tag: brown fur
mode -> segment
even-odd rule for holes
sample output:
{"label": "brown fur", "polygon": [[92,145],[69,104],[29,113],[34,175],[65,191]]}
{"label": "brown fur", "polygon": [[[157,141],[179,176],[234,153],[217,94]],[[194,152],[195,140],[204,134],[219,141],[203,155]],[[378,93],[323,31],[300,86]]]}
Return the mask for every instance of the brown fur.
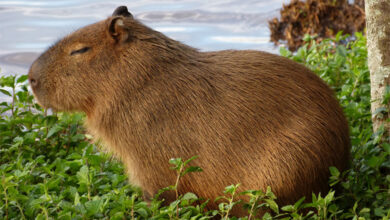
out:
{"label": "brown fur", "polygon": [[[234,51],[202,52],[173,40],[145,26],[130,16],[116,15],[102,21],[85,27],[67,36],[43,53],[33,64],[29,74],[34,93],[41,106],[59,111],[82,111],[87,113],[87,126],[94,135],[99,138],[120,157],[127,168],[132,183],[142,186],[147,195],[153,195],[158,189],[174,184],[176,175],[169,167],[168,160],[175,157],[186,159],[196,155],[200,156],[192,163],[203,168],[204,172],[186,175],[180,183],[179,193],[191,191],[201,197],[212,199],[222,194],[224,187],[241,182],[240,190],[265,189],[269,185],[277,196],[280,204],[292,203],[303,196],[310,196],[312,192],[326,192],[328,188],[328,166],[336,166],[342,171],[346,166],[350,149],[347,123],[340,107],[332,92],[322,80],[305,67],[286,58],[259,51]],[[73,52],[85,47],[91,48],[83,53]],[[166,194],[166,199],[173,200],[173,195]],[[212,201],[208,208],[217,208]]]}

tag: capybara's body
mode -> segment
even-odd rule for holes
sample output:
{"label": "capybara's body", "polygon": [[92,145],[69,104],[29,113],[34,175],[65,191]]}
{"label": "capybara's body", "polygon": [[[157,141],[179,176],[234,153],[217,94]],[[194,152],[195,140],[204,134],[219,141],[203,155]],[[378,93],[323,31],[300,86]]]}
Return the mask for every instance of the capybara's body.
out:
{"label": "capybara's body", "polygon": [[[83,28],[68,36],[49,49],[34,62],[29,73],[31,85],[38,101],[42,106],[59,111],[82,111],[87,113],[87,128],[121,158],[128,171],[131,182],[142,187],[149,197],[161,188],[175,184],[176,172],[169,169],[169,159],[178,157],[186,159],[196,155],[200,156],[192,164],[203,168],[203,172],[190,174],[182,178],[179,187],[180,194],[190,191],[210,200],[209,207],[215,208],[214,198],[223,193],[224,187],[241,182],[240,190],[272,188],[280,204],[292,203],[303,196],[310,196],[313,191],[326,193],[330,166],[335,166],[341,170],[346,167],[350,148],[347,122],[340,107],[331,90],[322,80],[305,67],[286,58],[258,51],[238,51],[200,52],[148,28],[137,21],[122,7],[106,20]],[[165,194],[167,201],[174,199],[172,194]]]}

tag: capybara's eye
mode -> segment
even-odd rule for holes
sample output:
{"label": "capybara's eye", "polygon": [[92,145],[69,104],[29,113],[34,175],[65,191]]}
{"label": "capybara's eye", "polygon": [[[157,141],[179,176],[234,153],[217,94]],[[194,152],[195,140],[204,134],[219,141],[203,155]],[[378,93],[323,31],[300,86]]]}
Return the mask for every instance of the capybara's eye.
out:
{"label": "capybara's eye", "polygon": [[84,47],[84,48],[77,50],[72,51],[70,54],[70,55],[81,54],[86,52],[91,48],[89,47]]}

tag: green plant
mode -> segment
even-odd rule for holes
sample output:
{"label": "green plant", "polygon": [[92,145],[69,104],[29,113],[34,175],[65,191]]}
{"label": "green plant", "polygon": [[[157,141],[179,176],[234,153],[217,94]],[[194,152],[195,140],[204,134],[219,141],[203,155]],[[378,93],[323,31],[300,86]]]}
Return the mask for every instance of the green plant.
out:
{"label": "green plant", "polygon": [[220,202],[218,208],[219,206],[220,215],[222,219],[227,220],[229,217],[230,212],[235,205],[240,203],[242,201],[240,200],[236,200],[236,196],[237,188],[238,188],[240,184],[235,184],[237,185],[231,185],[226,187],[224,191],[225,196],[221,196],[216,198],[215,200],[217,201],[219,200],[223,200],[223,202]]}
{"label": "green plant", "polygon": [[[250,190],[240,193],[238,183],[227,187],[218,210],[204,210],[207,202],[190,193],[180,195],[177,189],[183,176],[190,172],[199,172],[201,168],[188,166],[196,157],[187,160],[175,159],[170,160],[173,170],[177,175],[176,182],[160,191],[150,202],[145,202],[140,189],[128,183],[123,166],[93,143],[83,127],[84,114],[56,114],[48,115],[34,102],[26,84],[27,76],[0,76],[0,93],[9,98],[0,104],[0,219],[209,219],[218,215],[225,219],[239,219],[230,215],[232,207],[242,205],[249,211],[243,219],[390,219],[390,143],[383,135],[383,131],[373,134],[372,129],[370,109],[370,90],[369,73],[366,60],[367,56],[364,36],[357,33],[354,41],[347,41],[348,37],[338,34],[335,39],[327,39],[318,43],[311,37],[305,36],[306,44],[294,54],[282,48],[281,54],[309,67],[326,81],[335,91],[349,121],[352,146],[350,169],[342,173],[335,168],[330,168],[331,177],[329,182],[333,189],[325,195],[313,195],[310,201],[299,200],[294,204],[279,207],[276,197],[268,187],[265,192],[260,190]],[[159,199],[159,194],[170,191],[176,195],[176,200],[168,204]],[[267,212],[261,217],[255,214],[260,210]]]}
{"label": "green plant", "polygon": [[60,114],[48,115],[37,105],[32,102],[33,98],[27,89],[26,76],[8,76],[0,78],[1,93],[9,97],[9,101],[1,102],[0,130],[0,219],[59,219],[114,218],[120,216],[128,216],[131,212],[131,206],[126,204],[134,200],[134,196],[138,194],[138,189],[129,185],[121,164],[112,159],[110,155],[99,152],[96,145],[90,144],[90,138],[86,135],[83,126],[83,114]]}
{"label": "green plant", "polygon": [[390,149],[389,141],[383,138],[383,131],[373,134],[372,129],[370,106],[370,81],[367,60],[366,39],[361,33],[355,33],[354,40],[350,40],[349,36],[338,33],[334,39],[326,39],[320,43],[316,43],[312,36],[305,36],[306,45],[302,47],[294,54],[285,49],[281,48],[281,54],[307,66],[319,75],[323,79],[334,89],[348,119],[352,146],[351,159],[351,169],[341,174],[336,168],[331,168],[331,185],[339,184],[336,193],[337,197],[334,203],[341,212],[337,215],[341,218],[388,218],[390,211]]}
{"label": "green plant", "polygon": [[[268,208],[272,210],[274,213],[279,214],[279,208],[276,202],[275,203],[276,197],[272,192],[270,187],[267,187],[267,189],[265,193],[263,191],[259,190],[248,190],[241,193],[242,194],[248,196],[250,198],[249,202],[244,204],[244,208],[248,209],[249,217],[248,215],[248,220],[250,220],[255,216],[258,211],[264,208]],[[269,216],[268,212],[267,214],[266,212],[265,217]]]}
{"label": "green plant", "polygon": [[198,157],[196,156],[194,156],[189,159],[183,162],[181,158],[173,158],[168,162],[173,165],[171,168],[171,169],[176,170],[177,174],[177,178],[175,184],[176,185],[171,186],[171,190],[173,190],[175,191],[176,199],[180,198],[179,197],[178,190],[178,186],[180,182],[180,178],[187,174],[187,173],[196,172],[202,172],[202,170],[200,167],[194,166],[186,167],[188,163],[192,161]]}
{"label": "green plant", "polygon": [[[185,175],[189,173],[196,172],[202,172],[202,168],[195,166],[187,166],[190,162],[197,158],[197,156],[194,156],[184,161],[180,158],[174,158],[170,159],[169,163],[173,165],[171,169],[176,171],[177,177],[174,185],[169,186],[162,189],[156,194],[152,202],[152,206],[155,211],[160,211],[159,218],[165,217],[169,217],[169,219],[186,219],[193,215],[200,216],[204,209],[204,208],[208,201],[200,205],[192,206],[195,203],[200,201],[198,197],[193,193],[189,192],[183,195],[179,195],[178,188],[180,183],[180,179]],[[168,191],[175,191],[176,200],[172,202],[166,207],[160,207],[162,201],[159,200],[160,195]],[[160,208],[160,210],[157,209]]]}

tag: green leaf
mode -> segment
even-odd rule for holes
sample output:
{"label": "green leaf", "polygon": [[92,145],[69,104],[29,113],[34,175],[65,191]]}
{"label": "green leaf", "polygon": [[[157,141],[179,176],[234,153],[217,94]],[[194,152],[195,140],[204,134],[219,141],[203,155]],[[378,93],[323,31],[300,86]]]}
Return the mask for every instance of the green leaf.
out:
{"label": "green leaf", "polygon": [[386,153],[390,155],[390,144],[388,143],[382,143],[382,146]]}
{"label": "green leaf", "polygon": [[74,142],[78,142],[84,139],[85,138],[84,134],[77,134],[73,136],[72,135],[71,141]]}
{"label": "green leaf", "polygon": [[312,40],[313,39],[314,39],[311,35],[307,34],[305,34],[303,38],[303,41],[308,42]]}
{"label": "green leaf", "polygon": [[8,96],[12,97],[12,94],[6,90],[4,89],[0,89],[0,92]]}
{"label": "green leaf", "polygon": [[361,209],[359,213],[361,214],[364,213],[369,213],[370,211],[370,209],[368,208],[364,208],[362,209]]}
{"label": "green leaf", "polygon": [[134,211],[139,214],[141,216],[146,219],[148,217],[148,213],[146,209],[144,208],[139,208]]}
{"label": "green leaf", "polygon": [[17,83],[21,83],[25,82],[28,78],[28,75],[22,75],[17,79]]}
{"label": "green leaf", "polygon": [[47,200],[45,198],[41,197],[36,199],[35,199],[31,201],[29,205],[32,206],[36,206],[41,204],[45,202]]}
{"label": "green leaf", "polygon": [[335,41],[338,42],[341,40],[343,33],[343,31],[339,31],[336,35],[335,37]]}
{"label": "green leaf", "polygon": [[85,203],[86,211],[87,209],[87,214],[90,216],[97,215],[95,214],[99,213],[100,209],[102,205],[103,204],[101,199],[96,199],[98,200],[89,201]]}
{"label": "green leaf", "polygon": [[125,219],[125,216],[123,212],[121,211],[122,212],[117,212],[111,213],[110,220],[121,220]]}
{"label": "green leaf", "polygon": [[[87,156],[89,164],[93,166],[99,166],[104,160],[104,158],[100,155],[89,155]],[[119,183],[119,182],[120,181],[116,182]]]}
{"label": "green leaf", "polygon": [[62,214],[58,216],[58,220],[71,220],[72,218],[71,217],[71,213],[69,212]]}
{"label": "green leaf", "polygon": [[21,102],[26,102],[28,94],[29,93],[22,91],[20,91],[16,93],[17,98],[18,96],[18,101]]}
{"label": "green leaf", "polygon": [[334,196],[335,192],[334,191],[330,191],[325,197],[324,199],[326,204],[330,204],[331,202],[332,201],[333,201]]}
{"label": "green leaf", "polygon": [[[272,199],[276,199],[276,197],[272,191],[270,186],[267,186],[266,192],[265,195],[270,198]],[[262,194],[261,192],[260,194]]]}
{"label": "green leaf", "polygon": [[55,134],[56,134],[60,131],[63,130],[63,126],[62,128],[61,126],[57,124],[55,125],[51,128],[50,129],[47,135],[47,138],[49,138]]}
{"label": "green leaf", "polygon": [[224,211],[225,209],[225,203],[219,203],[218,206],[219,210]]}
{"label": "green leaf", "polygon": [[24,140],[22,137],[18,136],[14,138],[13,141],[15,144],[18,144],[18,146],[23,144]]}
{"label": "green leaf", "polygon": [[224,196],[219,196],[215,198],[214,201],[214,202],[218,201],[222,199],[225,200],[229,200]]}
{"label": "green leaf", "polygon": [[16,76],[8,76],[4,77],[1,77],[0,80],[0,86],[5,87],[15,88],[15,80]]}
{"label": "green leaf", "polygon": [[371,157],[367,160],[366,161],[367,165],[373,168],[378,168],[381,164],[383,162],[381,158],[376,156],[373,156]]}
{"label": "green leaf", "polygon": [[239,185],[240,184],[235,185],[234,184],[230,185],[226,187],[225,188],[224,193],[227,194],[231,194],[236,191],[236,190]]}
{"label": "green leaf", "polygon": [[194,156],[190,158],[184,162],[184,166],[185,166],[190,162],[195,159],[199,157],[198,156]]}
{"label": "green leaf", "polygon": [[297,211],[298,210],[301,204],[305,201],[305,197],[303,197],[297,201],[294,205],[294,207]]}
{"label": "green leaf", "polygon": [[276,212],[274,213],[279,213],[279,208],[277,204],[274,200],[266,199],[263,200],[268,204],[272,211]]}
{"label": "green leaf", "polygon": [[88,166],[84,165],[83,165],[77,173],[78,174],[76,174],[80,184],[84,184],[88,185],[89,183],[89,170]]}
{"label": "green leaf", "polygon": [[346,57],[347,56],[347,52],[345,47],[341,45],[338,45],[336,48],[338,54],[342,56],[342,57]]}
{"label": "green leaf", "polygon": [[268,212],[264,214],[262,218],[264,220],[272,220],[272,217]]}
{"label": "green leaf", "polygon": [[290,205],[285,205],[287,206],[283,206],[281,209],[284,211],[289,212],[294,212],[295,210],[294,206]]}
{"label": "green leaf", "polygon": [[192,166],[188,168],[183,172],[182,176],[183,176],[188,173],[193,172],[202,172],[203,170],[199,167]]}
{"label": "green leaf", "polygon": [[175,165],[177,167],[179,167],[182,163],[182,159],[180,158],[171,158],[169,161],[169,163]]}
{"label": "green leaf", "polygon": [[[387,214],[385,210],[381,207],[379,208],[375,208],[374,212],[375,216],[379,216],[382,217],[386,215]],[[389,212],[390,214],[390,209]]]}
{"label": "green leaf", "polygon": [[80,203],[80,197],[78,192],[76,192],[74,200],[74,205],[79,205]]}
{"label": "green leaf", "polygon": [[193,193],[189,192],[187,193],[180,199],[185,200],[196,200],[199,198]]}
{"label": "green leaf", "polygon": [[280,56],[289,57],[293,54],[289,51],[289,50],[282,46],[279,48],[279,53],[282,55]]}
{"label": "green leaf", "polygon": [[340,177],[338,176],[340,176],[340,172],[339,171],[336,167],[332,166],[330,167],[329,168],[330,172],[332,176]]}
{"label": "green leaf", "polygon": [[42,213],[38,214],[35,218],[35,220],[46,220],[46,218],[44,214]]}

